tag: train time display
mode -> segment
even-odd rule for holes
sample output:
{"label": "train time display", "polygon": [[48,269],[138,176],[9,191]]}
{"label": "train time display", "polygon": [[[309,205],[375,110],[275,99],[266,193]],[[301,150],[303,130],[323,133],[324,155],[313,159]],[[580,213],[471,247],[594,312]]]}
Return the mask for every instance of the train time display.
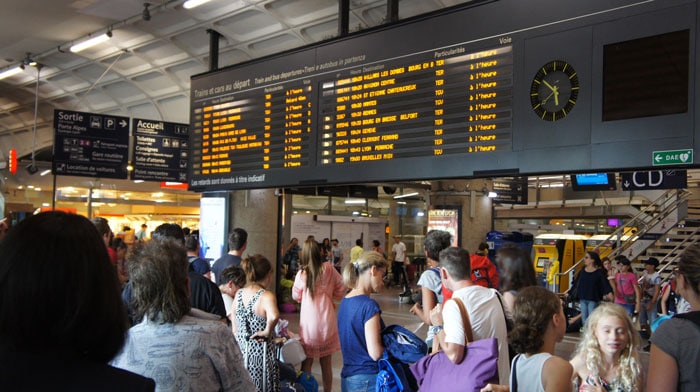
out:
{"label": "train time display", "polygon": [[[597,97],[590,63],[600,63],[603,45],[646,34],[610,27],[622,23],[639,28],[649,24],[625,22],[625,13],[654,14],[659,6],[629,2],[629,10],[598,0],[582,3],[575,9],[552,1],[549,14],[514,12],[515,1],[505,0],[435,15],[272,56],[196,76],[191,79],[190,148],[189,186],[197,191],[298,186],[307,186],[479,176],[495,173],[512,176],[549,170],[589,170],[596,165],[643,166],[632,154],[623,154],[612,163],[591,159],[589,140],[611,125],[591,117]],[[543,78],[556,91],[561,75],[546,76],[546,63],[569,65],[576,80],[578,103],[557,119],[540,115],[531,107],[532,84]],[[635,124],[634,143],[656,139],[657,129],[644,130],[644,124]],[[597,148],[630,144],[621,135],[597,137]],[[681,0],[674,0],[669,15],[688,15],[690,6]],[[692,19],[678,18],[678,26],[668,25],[668,30],[683,28],[695,31]],[[575,37],[584,44],[552,46],[549,42],[564,42],[565,37]],[[487,17],[510,12],[510,18],[491,19]],[[687,135],[680,135],[673,143],[686,143]],[[536,97],[544,106],[548,97]],[[609,29],[616,32],[596,38]],[[626,123],[614,124],[625,130]]]}

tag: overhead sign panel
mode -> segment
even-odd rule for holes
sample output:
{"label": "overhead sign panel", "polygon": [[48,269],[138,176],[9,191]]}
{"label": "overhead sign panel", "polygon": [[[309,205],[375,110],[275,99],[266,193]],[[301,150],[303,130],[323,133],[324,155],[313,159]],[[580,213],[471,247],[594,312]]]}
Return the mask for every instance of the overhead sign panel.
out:
{"label": "overhead sign panel", "polygon": [[134,172],[132,176],[133,180],[187,182],[188,148],[188,124],[184,124],[134,118],[133,123],[134,134],[133,157]]}
{"label": "overhead sign panel", "polygon": [[621,182],[623,190],[636,190],[659,189],[680,189],[687,188],[687,174],[686,170],[656,170],[654,171],[640,171],[621,173]]}
{"label": "overhead sign panel", "polygon": [[54,113],[54,146],[53,173],[57,175],[66,175],[121,179],[127,179],[128,148],[129,140],[129,119],[125,117],[56,109]]}
{"label": "overhead sign panel", "polygon": [[688,165],[693,163],[693,149],[685,149],[681,150],[675,150],[653,151],[652,158],[652,166],[677,165]]}
{"label": "overhead sign panel", "polygon": [[511,178],[505,178],[497,180],[493,182],[493,191],[497,193],[497,196],[492,200],[496,203],[511,204],[528,204],[528,188],[527,177],[513,177]]}

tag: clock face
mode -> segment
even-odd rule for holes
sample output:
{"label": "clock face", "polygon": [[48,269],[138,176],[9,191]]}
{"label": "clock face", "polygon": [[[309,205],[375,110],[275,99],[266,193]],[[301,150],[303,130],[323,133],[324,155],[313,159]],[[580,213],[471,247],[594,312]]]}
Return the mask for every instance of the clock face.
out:
{"label": "clock face", "polygon": [[556,121],[561,119],[568,115],[576,104],[579,88],[579,81],[575,69],[565,61],[556,60],[548,63],[541,67],[533,79],[530,94],[532,107],[537,116],[546,121]]}

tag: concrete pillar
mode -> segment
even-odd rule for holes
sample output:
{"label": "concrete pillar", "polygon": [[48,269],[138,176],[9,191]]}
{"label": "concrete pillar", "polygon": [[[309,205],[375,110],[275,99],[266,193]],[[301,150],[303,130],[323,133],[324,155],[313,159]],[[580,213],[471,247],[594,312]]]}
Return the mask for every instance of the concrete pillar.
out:
{"label": "concrete pillar", "polygon": [[[231,204],[229,220],[229,232],[235,228],[240,227],[246,230],[248,234],[248,245],[243,257],[258,253],[268,258],[273,265],[277,267],[278,255],[278,222],[279,218],[278,209],[279,201],[274,189],[254,189],[254,190],[231,191]],[[279,271],[275,268],[275,275]]]}

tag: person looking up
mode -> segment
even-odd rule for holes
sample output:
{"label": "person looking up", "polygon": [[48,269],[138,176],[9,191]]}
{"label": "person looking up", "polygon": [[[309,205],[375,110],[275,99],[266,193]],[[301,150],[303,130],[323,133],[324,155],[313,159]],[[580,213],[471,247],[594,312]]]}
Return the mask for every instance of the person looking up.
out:
{"label": "person looking up", "polygon": [[222,284],[220,277],[223,270],[230,265],[241,266],[242,256],[247,247],[247,243],[248,233],[243,228],[236,228],[229,234],[228,241],[228,245],[229,251],[221,257],[215,261],[211,268],[211,270],[214,275],[217,286]]}
{"label": "person looking up", "polygon": [[323,260],[319,246],[315,241],[306,241],[302,247],[301,258],[302,269],[297,273],[292,291],[292,298],[301,303],[299,318],[299,329],[306,357],[302,364],[302,371],[310,373],[315,358],[319,358],[321,367],[324,391],[331,391],[333,377],[332,354],[340,349],[334,300],[338,301],[342,299],[347,290],[341,275],[333,268],[332,264]]}
{"label": "person looking up", "polygon": [[279,320],[279,312],[275,295],[269,288],[274,276],[272,265],[268,259],[261,255],[257,254],[246,258],[241,265],[246,274],[246,285],[236,293],[234,301],[234,312],[235,316],[234,333],[243,354],[244,363],[254,382],[257,392],[278,391],[280,387],[279,367],[275,357],[276,351],[274,346],[271,342],[276,325]]}
{"label": "person looking up", "polygon": [[680,296],[688,302],[693,311],[677,315],[661,324],[651,338],[651,345],[649,361],[650,366],[646,385],[647,391],[678,391],[687,392],[700,390],[700,373],[697,368],[700,360],[700,245],[694,244],[685,249],[681,255],[675,271],[677,290]]}
{"label": "person looking up", "polygon": [[129,330],[127,341],[123,349],[112,362],[114,366],[154,378],[158,391],[177,391],[186,390],[209,391],[235,391],[248,392],[253,387],[250,378],[242,363],[242,355],[228,328],[215,317],[192,307],[188,297],[188,262],[186,252],[180,241],[161,235],[154,235],[152,241],[136,244],[129,257],[129,273],[132,285],[134,317],[139,322]]}
{"label": "person looking up", "polygon": [[[466,308],[473,331],[473,338],[477,340],[492,337],[497,339],[499,352],[498,361],[499,384],[507,385],[510,373],[506,321],[505,315],[496,291],[475,284],[471,281],[470,260],[469,252],[464,249],[455,247],[449,247],[440,252],[440,274],[445,286],[453,292],[452,298],[459,298]],[[434,344],[439,344],[452,363],[461,363],[465,354],[465,328],[458,305],[452,301],[446,301],[443,309],[442,305],[436,305],[430,312],[431,321],[432,325],[443,327],[441,331],[435,335]]]}
{"label": "person looking up", "polygon": [[343,361],[343,367],[341,371],[341,391],[346,392],[374,392],[378,370],[377,361],[382,357],[384,350],[381,333],[385,326],[379,305],[370,295],[381,291],[384,285],[383,278],[386,272],[388,263],[379,253],[371,251],[362,254],[355,262],[347,264],[343,272],[343,282],[352,289],[342,300],[338,312],[338,328]]}
{"label": "person looking up", "polygon": [[124,370],[111,367],[107,364],[122,348],[128,326],[125,309],[119,297],[119,284],[114,267],[109,259],[103,238],[92,222],[82,216],[55,211],[30,216],[14,226],[0,243],[0,377],[3,390],[118,391],[154,391],[154,381]]}

